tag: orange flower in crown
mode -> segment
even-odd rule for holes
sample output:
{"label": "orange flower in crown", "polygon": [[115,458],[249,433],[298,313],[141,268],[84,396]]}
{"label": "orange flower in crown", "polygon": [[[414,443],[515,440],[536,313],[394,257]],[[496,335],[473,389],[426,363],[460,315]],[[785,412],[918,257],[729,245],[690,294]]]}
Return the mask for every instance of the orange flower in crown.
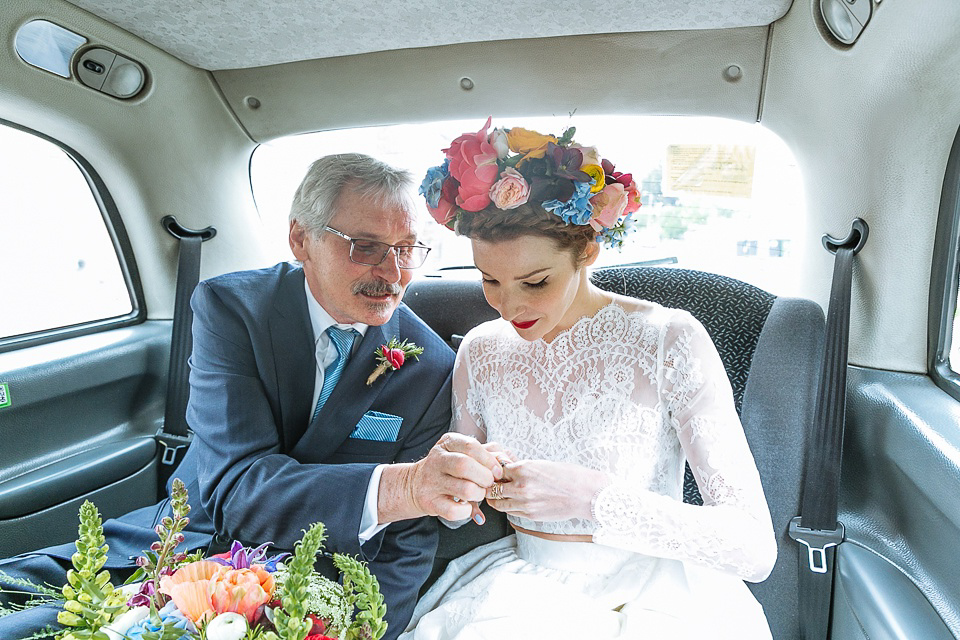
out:
{"label": "orange flower in crown", "polygon": [[506,136],[509,150],[524,156],[518,160],[518,164],[528,159],[542,158],[546,153],[550,143],[557,144],[558,140],[554,135],[546,135],[520,127],[515,127],[506,132]]}

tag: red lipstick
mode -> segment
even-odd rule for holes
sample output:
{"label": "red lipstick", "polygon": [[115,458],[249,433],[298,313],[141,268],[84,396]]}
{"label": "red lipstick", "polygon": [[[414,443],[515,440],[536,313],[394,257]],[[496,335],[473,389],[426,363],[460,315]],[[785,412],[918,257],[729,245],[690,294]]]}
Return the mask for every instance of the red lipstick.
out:
{"label": "red lipstick", "polygon": [[533,326],[538,320],[532,320],[527,322],[520,322],[512,321],[512,323],[516,328],[521,329],[527,329]]}

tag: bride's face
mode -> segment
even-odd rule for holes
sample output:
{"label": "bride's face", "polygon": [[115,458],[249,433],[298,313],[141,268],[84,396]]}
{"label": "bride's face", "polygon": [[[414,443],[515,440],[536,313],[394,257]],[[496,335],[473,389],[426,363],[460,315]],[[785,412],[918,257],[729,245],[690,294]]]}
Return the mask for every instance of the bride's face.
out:
{"label": "bride's face", "polygon": [[537,236],[524,236],[514,239],[494,242],[472,239],[475,265],[482,273],[484,294],[489,304],[506,320],[511,323],[520,336],[527,340],[543,339],[550,341],[560,332],[571,327],[580,317],[593,313],[586,298],[588,293],[586,267],[596,259],[598,247],[591,247],[583,264],[577,267],[571,250],[559,248],[554,240]]}

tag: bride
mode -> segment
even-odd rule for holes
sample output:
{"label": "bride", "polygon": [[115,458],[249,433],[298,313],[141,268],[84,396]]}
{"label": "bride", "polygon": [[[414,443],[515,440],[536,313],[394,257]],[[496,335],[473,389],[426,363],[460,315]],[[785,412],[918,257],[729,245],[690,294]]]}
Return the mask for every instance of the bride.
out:
{"label": "bride", "polygon": [[[550,638],[770,638],[763,611],[742,581],[760,582],[770,574],[776,558],[776,543],[759,476],[734,407],[730,386],[715,348],[703,327],[689,313],[601,291],[589,282],[587,271],[604,244],[619,246],[640,203],[636,183],[589,147],[574,143],[572,128],[559,138],[517,128],[488,132],[490,119],[480,132],[461,135],[446,150],[447,162],[429,171],[421,190],[435,219],[471,239],[486,298],[502,317],[474,328],[463,340],[454,368],[454,430],[476,437],[502,457],[504,476],[485,496],[490,506],[507,514],[516,534],[476,549],[453,562],[419,602],[403,640]],[[681,502],[684,462],[689,463],[704,500],[703,507]]]}

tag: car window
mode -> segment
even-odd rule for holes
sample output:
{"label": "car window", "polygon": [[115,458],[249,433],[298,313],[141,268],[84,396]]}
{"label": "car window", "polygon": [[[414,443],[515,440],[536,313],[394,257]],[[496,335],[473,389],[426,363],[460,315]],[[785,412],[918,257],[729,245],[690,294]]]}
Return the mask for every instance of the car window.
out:
{"label": "car window", "polygon": [[[493,126],[519,126],[559,136],[567,127],[576,126],[575,141],[595,148],[620,171],[631,173],[643,192],[643,205],[635,216],[636,230],[621,251],[605,250],[596,266],[643,262],[703,270],[735,277],[780,295],[797,294],[801,270],[797,266],[804,229],[805,212],[800,175],[791,152],[779,138],[761,126],[716,118],[573,115],[547,118],[494,119]],[[359,151],[412,171],[418,185],[428,168],[442,163],[442,150],[460,133],[480,130],[482,119],[329,131],[285,138],[261,145],[254,154],[251,166],[253,189],[264,225],[278,255],[288,256],[286,245],[287,217],[293,194],[311,161],[328,153]],[[423,238],[433,248],[425,272],[473,265],[469,242],[438,225],[428,225]]]}
{"label": "car window", "polygon": [[81,169],[67,153],[55,144],[32,134],[0,124],[0,191],[3,201],[0,219],[0,295],[4,312],[0,314],[0,339],[86,323],[130,314],[133,305],[115,247],[98,203]]}

